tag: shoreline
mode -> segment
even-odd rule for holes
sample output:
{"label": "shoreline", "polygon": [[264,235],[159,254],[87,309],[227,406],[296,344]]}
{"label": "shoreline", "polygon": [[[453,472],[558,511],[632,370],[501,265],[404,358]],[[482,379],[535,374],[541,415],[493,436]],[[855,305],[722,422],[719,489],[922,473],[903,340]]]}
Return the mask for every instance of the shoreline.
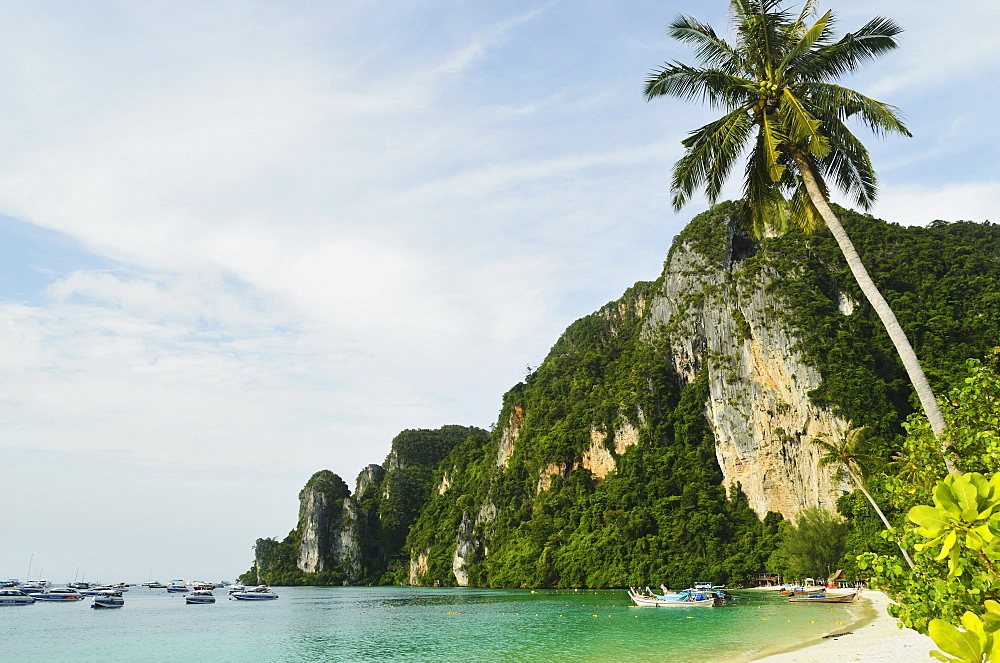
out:
{"label": "shoreline", "polygon": [[899,627],[897,620],[889,615],[886,610],[891,601],[882,591],[865,590],[858,600],[868,604],[855,621],[831,633],[777,650],[760,652],[748,660],[769,663],[910,663],[923,660],[932,660],[928,653],[937,647],[930,637],[909,629]]}

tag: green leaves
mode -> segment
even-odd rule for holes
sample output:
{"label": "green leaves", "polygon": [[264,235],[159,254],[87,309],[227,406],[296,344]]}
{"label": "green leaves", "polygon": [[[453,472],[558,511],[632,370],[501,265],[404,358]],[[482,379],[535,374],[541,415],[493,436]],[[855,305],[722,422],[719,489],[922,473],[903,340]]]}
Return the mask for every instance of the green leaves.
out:
{"label": "green leaves", "polygon": [[929,652],[933,657],[945,662],[982,663],[994,660],[994,655],[1000,653],[1000,644],[993,635],[1000,627],[1000,604],[992,600],[988,600],[984,602],[986,613],[981,617],[970,611],[965,612],[961,618],[961,629],[941,619],[932,620],[929,626],[929,635],[944,652],[936,651]]}
{"label": "green leaves", "polygon": [[[940,619],[936,619],[931,622],[929,629],[929,635],[944,652],[934,651],[930,652],[931,656],[939,660],[949,662],[971,662],[978,663],[982,662],[986,644],[986,635],[972,630],[963,631]],[[965,613],[977,619],[973,613]]]}
{"label": "green leaves", "polygon": [[956,577],[963,574],[965,566],[961,561],[959,542],[969,550],[995,556],[1000,547],[1000,513],[993,513],[1000,505],[1000,473],[988,480],[981,474],[975,472],[962,475],[950,475],[938,484],[934,491],[934,506],[918,505],[909,510],[908,519],[918,526],[915,532],[929,541],[915,545],[917,550],[924,550],[940,545],[940,550],[934,559],[938,561],[949,559],[949,576]]}

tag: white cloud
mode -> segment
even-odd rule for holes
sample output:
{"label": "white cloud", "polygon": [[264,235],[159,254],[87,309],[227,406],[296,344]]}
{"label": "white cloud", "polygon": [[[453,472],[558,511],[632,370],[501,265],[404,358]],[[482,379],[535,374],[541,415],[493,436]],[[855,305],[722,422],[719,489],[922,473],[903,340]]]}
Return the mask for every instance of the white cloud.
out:
{"label": "white cloud", "polygon": [[979,222],[990,220],[996,223],[1000,216],[1000,182],[969,182],[971,183],[939,186],[896,186],[883,192],[872,213],[881,218],[909,225],[924,225],[935,220],[955,221],[964,220]]}

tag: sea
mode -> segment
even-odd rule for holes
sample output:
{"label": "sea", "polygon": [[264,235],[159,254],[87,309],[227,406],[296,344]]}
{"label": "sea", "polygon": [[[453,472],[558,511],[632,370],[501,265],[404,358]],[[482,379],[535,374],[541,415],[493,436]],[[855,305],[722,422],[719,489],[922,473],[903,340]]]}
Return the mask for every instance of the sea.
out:
{"label": "sea", "polygon": [[556,661],[603,662],[632,661],[741,662],[848,633],[874,615],[864,600],[849,604],[790,604],[775,591],[736,591],[734,604],[711,608],[642,608],[633,606],[624,590],[528,590],[386,587],[317,587],[273,588],[280,598],[272,601],[231,601],[224,589],[215,590],[216,604],[186,605],[183,595],[134,585],[125,594],[125,606],[119,609],[90,609],[91,599],[69,603],[38,602],[28,606],[0,606],[0,661],[57,663],[74,661],[262,663],[281,662],[469,662],[490,661],[547,662]]}

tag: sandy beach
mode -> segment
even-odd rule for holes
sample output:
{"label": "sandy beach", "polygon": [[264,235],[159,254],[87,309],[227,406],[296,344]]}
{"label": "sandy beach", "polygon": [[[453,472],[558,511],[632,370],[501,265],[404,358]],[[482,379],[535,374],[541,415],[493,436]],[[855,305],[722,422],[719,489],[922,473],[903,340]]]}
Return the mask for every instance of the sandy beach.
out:
{"label": "sandy beach", "polygon": [[897,620],[888,615],[886,609],[890,601],[883,592],[866,590],[859,600],[869,602],[875,617],[863,618],[856,624],[844,627],[845,634],[835,637],[828,637],[806,643],[801,648],[759,657],[754,660],[770,663],[917,663],[934,660],[929,655],[930,650],[937,648],[929,637],[909,629],[899,628]]}

